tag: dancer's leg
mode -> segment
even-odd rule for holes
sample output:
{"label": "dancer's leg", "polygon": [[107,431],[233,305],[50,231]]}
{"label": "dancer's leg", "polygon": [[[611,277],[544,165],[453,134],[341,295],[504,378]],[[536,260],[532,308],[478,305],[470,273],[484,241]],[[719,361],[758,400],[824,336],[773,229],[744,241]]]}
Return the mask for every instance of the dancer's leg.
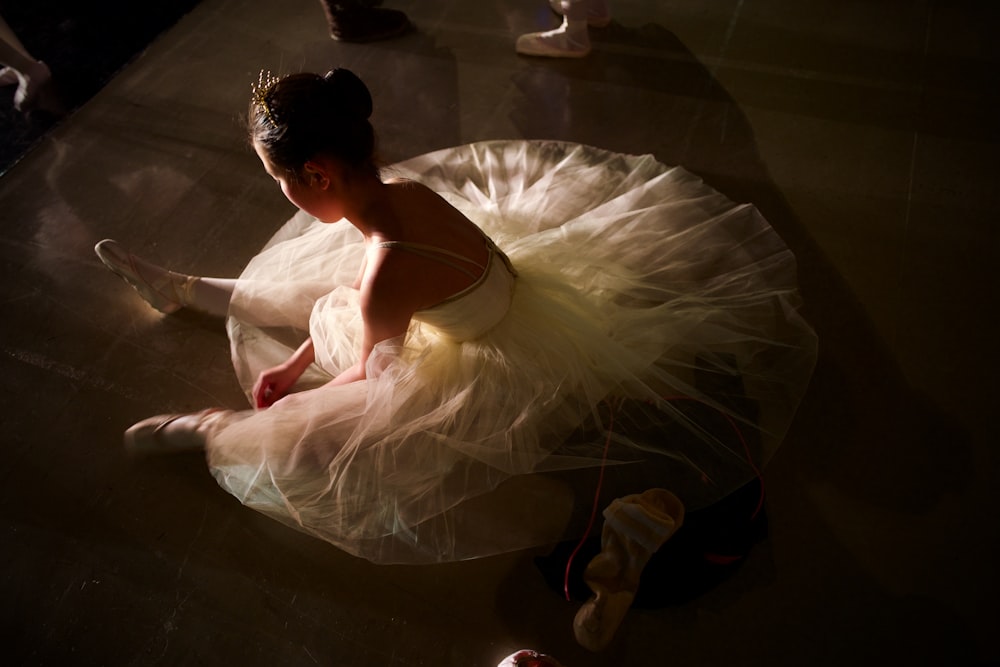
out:
{"label": "dancer's leg", "polygon": [[171,271],[131,254],[114,241],[104,240],[95,246],[95,252],[104,264],[138,292],[146,302],[162,312],[169,314],[186,307],[208,314],[224,317],[228,314],[229,306],[237,281],[232,279],[200,277]]}
{"label": "dancer's leg", "polygon": [[188,290],[188,306],[205,313],[223,317],[227,315],[234,290],[237,283],[236,279],[206,277],[197,277],[191,284]]}
{"label": "dancer's leg", "polygon": [[127,450],[138,455],[180,453],[204,450],[210,437],[221,428],[251,416],[254,412],[249,410],[237,411],[212,408],[195,413],[185,414],[163,415],[149,418],[135,424],[124,432],[124,443]]}
{"label": "dancer's leg", "polygon": [[15,46],[4,39],[0,39],[0,63],[7,65],[17,71],[22,72],[30,69],[32,65],[35,61]]}
{"label": "dancer's leg", "polygon": [[2,17],[0,15],[0,41],[4,42],[8,45],[16,49],[26,58],[31,58],[31,57],[28,51],[20,41],[18,37]]}

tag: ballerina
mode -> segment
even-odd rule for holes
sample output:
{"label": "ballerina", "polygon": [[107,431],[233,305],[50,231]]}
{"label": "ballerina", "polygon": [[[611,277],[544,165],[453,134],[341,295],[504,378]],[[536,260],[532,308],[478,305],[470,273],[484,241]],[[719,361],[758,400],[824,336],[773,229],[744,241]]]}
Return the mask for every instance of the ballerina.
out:
{"label": "ballerina", "polygon": [[[562,142],[497,141],[445,149],[383,169],[376,164],[371,95],[362,80],[342,68],[324,75],[262,76],[252,92],[249,113],[249,138],[265,170],[300,210],[234,280],[175,273],[134,256],[112,240],[97,244],[98,257],[153,306],[168,314],[186,306],[226,317],[236,372],[253,409],[212,408],[191,414],[154,416],[126,430],[126,446],[142,452],[204,450],[215,480],[244,504],[352,553],[376,562],[435,562],[471,558],[547,544],[582,533],[593,490],[592,472],[608,465],[610,498],[667,485],[689,507],[711,503],[746,482],[781,439],[809,379],[815,354],[815,334],[797,314],[794,257],[754,207],[731,202],[682,169],[665,167],[650,156],[628,156]],[[734,441],[730,422],[754,436]]]}

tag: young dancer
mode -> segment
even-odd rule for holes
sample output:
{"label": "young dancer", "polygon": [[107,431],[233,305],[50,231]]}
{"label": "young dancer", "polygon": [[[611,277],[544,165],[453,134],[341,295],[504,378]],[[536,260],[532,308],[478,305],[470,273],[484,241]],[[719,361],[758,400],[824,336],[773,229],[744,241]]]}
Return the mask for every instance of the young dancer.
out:
{"label": "young dancer", "polygon": [[[683,169],[666,167],[649,156],[628,156],[563,142],[496,141],[444,149],[381,170],[376,158],[371,94],[357,76],[340,68],[329,73],[260,78],[251,97],[248,127],[253,148],[286,197],[301,209],[250,262],[238,279],[215,279],[172,272],[144,261],[110,240],[96,246],[102,261],[164,313],[190,307],[227,316],[236,372],[254,409],[211,408],[194,414],[158,416],[128,429],[125,441],[134,451],[204,450],[216,481],[246,505],[375,562],[436,562],[488,555],[580,536],[590,510],[598,471],[607,467],[606,500],[665,486],[691,508],[713,502],[749,480],[783,435],[812,371],[816,337],[798,315],[794,257],[754,207],[734,204]],[[737,443],[730,422],[753,436]],[[701,405],[724,426],[687,406]]]}

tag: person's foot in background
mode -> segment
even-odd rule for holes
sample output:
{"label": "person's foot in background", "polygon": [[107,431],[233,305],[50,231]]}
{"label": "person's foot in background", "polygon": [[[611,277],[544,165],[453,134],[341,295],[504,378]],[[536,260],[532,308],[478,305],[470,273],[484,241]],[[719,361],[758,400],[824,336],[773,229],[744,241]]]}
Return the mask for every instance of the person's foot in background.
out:
{"label": "person's foot in background", "polygon": [[563,16],[562,25],[554,30],[524,34],[519,37],[516,43],[516,51],[523,55],[547,57],[576,58],[584,57],[590,53],[589,27],[605,27],[611,22],[610,13],[606,0],[549,0],[550,7],[557,13]]}

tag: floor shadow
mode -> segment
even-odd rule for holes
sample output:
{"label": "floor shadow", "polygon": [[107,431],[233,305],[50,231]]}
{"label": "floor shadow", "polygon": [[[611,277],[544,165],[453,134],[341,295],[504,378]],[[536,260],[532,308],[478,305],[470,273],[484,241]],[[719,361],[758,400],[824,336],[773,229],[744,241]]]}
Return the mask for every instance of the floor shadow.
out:
{"label": "floor shadow", "polygon": [[[780,456],[791,457],[797,470],[815,481],[824,480],[870,502],[905,512],[924,512],[937,504],[945,493],[961,491],[969,482],[973,473],[970,435],[960,424],[913,390],[859,299],[775,185],[758,150],[754,130],[740,106],[706,67],[666,28],[651,24],[633,29],[615,23],[605,31],[592,30],[594,50],[586,62],[527,59],[512,80],[521,98],[515,101],[510,119],[524,136],[574,141],[630,153],[651,153],[666,164],[684,166],[735,201],[755,204],[797,256],[804,316],[819,334],[820,354],[813,380]],[[628,110],[639,105],[658,110],[656,125],[629,124]]]}

